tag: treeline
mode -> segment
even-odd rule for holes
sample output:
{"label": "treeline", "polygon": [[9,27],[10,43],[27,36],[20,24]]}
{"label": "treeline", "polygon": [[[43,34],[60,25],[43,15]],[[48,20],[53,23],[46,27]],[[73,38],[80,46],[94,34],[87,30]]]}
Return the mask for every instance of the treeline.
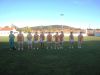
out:
{"label": "treeline", "polygon": [[[20,28],[15,25],[12,24],[11,27],[15,28],[17,31],[21,31],[20,30],[26,33],[29,32],[37,32],[35,31],[42,32],[40,31],[46,32],[50,31],[51,32],[58,32],[62,30],[62,27],[64,32],[68,32],[72,31],[77,33],[77,32],[81,31],[85,33],[86,30],[78,28],[71,27],[69,26],[63,25],[63,28],[62,25],[51,25],[45,26],[41,25],[41,26],[30,27],[28,26]],[[93,29],[88,29],[89,34],[91,30],[93,33]],[[96,31],[100,31],[100,29],[96,29]],[[7,28],[8,27],[9,29],[9,26],[4,26]]]}
{"label": "treeline", "polygon": [[[62,29],[62,25],[50,25],[46,26],[40,26],[30,27],[26,26],[28,27],[18,28],[16,29],[17,31],[22,30],[24,32],[30,32],[41,31],[48,32],[48,31],[52,32],[61,31]],[[63,25],[63,30],[67,29],[71,30],[72,29],[78,29],[80,28],[76,28],[68,26]]]}

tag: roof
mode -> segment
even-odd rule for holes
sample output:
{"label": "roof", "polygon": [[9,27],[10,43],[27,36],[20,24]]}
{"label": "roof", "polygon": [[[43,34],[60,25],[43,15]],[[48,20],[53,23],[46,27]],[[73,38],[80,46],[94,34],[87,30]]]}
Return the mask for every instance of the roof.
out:
{"label": "roof", "polygon": [[5,28],[0,28],[0,31],[10,31],[15,29],[16,28],[12,28],[4,27]]}

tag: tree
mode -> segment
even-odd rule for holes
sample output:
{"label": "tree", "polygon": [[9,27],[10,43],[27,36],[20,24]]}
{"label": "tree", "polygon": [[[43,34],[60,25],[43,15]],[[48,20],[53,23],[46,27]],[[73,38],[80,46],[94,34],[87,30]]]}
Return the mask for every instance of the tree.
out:
{"label": "tree", "polygon": [[32,32],[32,28],[27,26],[28,27],[24,27],[23,30],[25,32]]}
{"label": "tree", "polygon": [[9,26],[5,26],[5,28],[9,28]]}
{"label": "tree", "polygon": [[11,28],[12,27],[16,29],[19,27],[15,26],[17,25],[11,24]]}

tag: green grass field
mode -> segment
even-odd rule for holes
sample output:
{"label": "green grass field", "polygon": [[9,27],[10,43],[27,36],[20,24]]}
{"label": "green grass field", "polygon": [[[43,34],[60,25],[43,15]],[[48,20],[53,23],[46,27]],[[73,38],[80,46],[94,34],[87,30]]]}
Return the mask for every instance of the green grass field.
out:
{"label": "green grass field", "polygon": [[[2,37],[4,38],[0,38],[1,39],[0,46],[0,75],[100,75],[100,37],[85,37],[84,40],[85,40],[83,44],[83,48],[79,49],[77,47],[77,41],[75,42],[74,47],[75,45],[74,49],[69,49],[69,45],[68,38],[66,38],[66,42],[64,44],[64,49],[62,50],[53,50],[55,49],[49,50],[45,49],[33,50],[27,50],[26,42],[24,46],[24,51],[10,50],[9,51],[9,47],[8,38],[6,37]],[[77,40],[78,39],[76,37],[75,40]]]}

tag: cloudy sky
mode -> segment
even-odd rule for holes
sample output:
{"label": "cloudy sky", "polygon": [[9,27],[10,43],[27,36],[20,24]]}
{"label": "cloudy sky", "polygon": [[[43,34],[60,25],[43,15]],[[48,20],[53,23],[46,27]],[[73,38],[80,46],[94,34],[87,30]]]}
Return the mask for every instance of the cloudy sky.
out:
{"label": "cloudy sky", "polygon": [[[75,27],[88,28],[86,27],[96,28],[100,28],[100,0],[0,0],[0,26],[9,25],[14,24],[19,27],[28,26],[46,25],[55,24],[62,24],[71,26]],[[61,15],[62,14],[64,15]]]}

